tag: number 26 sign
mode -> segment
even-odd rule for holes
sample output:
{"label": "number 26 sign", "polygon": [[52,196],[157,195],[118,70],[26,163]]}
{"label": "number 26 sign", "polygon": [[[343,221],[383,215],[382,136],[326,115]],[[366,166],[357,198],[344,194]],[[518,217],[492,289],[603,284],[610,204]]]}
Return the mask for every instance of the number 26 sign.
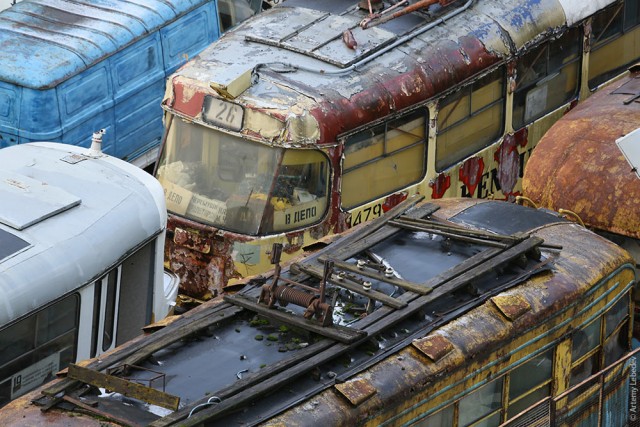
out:
{"label": "number 26 sign", "polygon": [[242,128],[243,116],[244,112],[242,107],[230,102],[209,96],[205,98],[203,105],[203,118],[205,122],[235,131],[240,131]]}

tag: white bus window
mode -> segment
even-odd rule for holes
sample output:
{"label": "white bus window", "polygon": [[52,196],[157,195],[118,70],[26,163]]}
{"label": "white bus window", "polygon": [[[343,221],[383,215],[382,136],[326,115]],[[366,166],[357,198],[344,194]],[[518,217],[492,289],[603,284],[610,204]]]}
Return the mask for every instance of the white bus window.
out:
{"label": "white bus window", "polygon": [[440,172],[459,162],[467,157],[480,151],[488,146],[502,135],[504,127],[505,73],[502,67],[492,72],[444,98],[440,102],[437,120],[438,131],[436,143],[436,170]]}
{"label": "white bus window", "polygon": [[577,27],[568,30],[556,40],[549,41],[529,51],[517,60],[516,89],[514,94],[513,117],[513,129],[519,129],[570,101],[577,94],[580,69],[580,44],[581,32]]}
{"label": "white bus window", "polygon": [[342,196],[342,205],[346,210],[401,189],[422,179],[426,170],[426,134],[427,112],[422,109],[407,115],[387,122],[374,128],[368,129],[348,137],[345,144],[341,192]]}
{"label": "white bus window", "polygon": [[109,349],[114,342],[114,338],[116,310],[118,284],[117,282],[118,270],[114,270],[108,274],[107,281],[105,316],[102,343],[102,350],[105,351]]}
{"label": "white bus window", "polygon": [[64,368],[75,359],[75,348],[77,340],[79,298],[77,294],[73,294],[0,331],[0,345],[2,349],[0,353],[0,405],[5,403],[31,390],[46,381],[54,378],[55,373]]}

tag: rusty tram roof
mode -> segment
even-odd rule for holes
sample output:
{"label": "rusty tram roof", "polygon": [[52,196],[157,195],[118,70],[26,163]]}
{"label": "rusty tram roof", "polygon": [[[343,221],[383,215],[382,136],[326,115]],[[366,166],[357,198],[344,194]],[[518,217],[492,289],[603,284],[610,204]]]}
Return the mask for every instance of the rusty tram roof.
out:
{"label": "rusty tram roof", "polygon": [[[163,329],[137,339],[98,359],[70,368],[69,377],[47,386],[45,398],[37,391],[9,404],[0,413],[0,423],[4,426],[64,422],[67,426],[89,424],[93,413],[95,424],[111,420],[121,424],[194,425],[205,421],[207,425],[258,424],[277,416],[282,425],[329,425],[354,423],[397,401],[414,387],[422,389],[458,361],[479,358],[555,314],[597,284],[603,271],[613,271],[631,262],[627,253],[609,241],[550,212],[503,202],[472,199],[443,199],[417,205],[415,196],[382,217],[352,230],[327,247],[280,270],[252,279],[245,290],[222,301],[210,301],[188,312]],[[338,304],[325,326],[301,316],[305,308],[294,302],[285,307],[265,304],[277,276],[281,285],[296,283],[291,289],[318,288],[325,278],[342,298],[350,288],[351,308],[365,307],[369,296],[378,301],[364,318]],[[126,394],[92,394],[85,383]],[[153,379],[165,380],[162,392],[158,381],[142,390],[138,384]],[[292,302],[303,300],[302,294],[288,290]],[[179,407],[174,413],[152,405]],[[320,405],[304,405],[310,396]],[[43,408],[27,403],[34,397]],[[79,407],[83,414],[66,412]],[[321,303],[313,309],[325,313]],[[258,321],[256,314],[272,323]],[[368,280],[372,288],[364,291]],[[286,292],[279,288],[278,298]]]}
{"label": "rusty tram roof", "polygon": [[[524,47],[577,22],[614,0],[585,1],[579,0],[480,0],[458,1],[447,8],[432,8],[426,12],[414,12],[363,30],[359,24],[368,13],[357,9],[355,1],[322,1],[289,0],[253,18],[228,33],[179,70],[173,77],[174,91],[163,102],[179,114],[201,123],[202,97],[207,94],[218,96],[210,86],[231,87],[252,71],[259,77],[232,101],[248,107],[242,133],[265,143],[304,147],[317,141],[332,142],[339,135],[386,115],[416,105],[448,90],[495,64],[513,57]],[[282,124],[280,129],[268,133],[263,121],[257,122],[259,114]],[[348,43],[343,40],[344,31],[350,34]]]}
{"label": "rusty tram roof", "polygon": [[600,230],[640,239],[640,179],[615,141],[640,127],[640,69],[636,66],[630,74],[607,85],[584,101],[553,125],[536,146],[526,166],[523,181],[523,193],[536,203],[555,210],[567,209],[576,213],[587,226]]}

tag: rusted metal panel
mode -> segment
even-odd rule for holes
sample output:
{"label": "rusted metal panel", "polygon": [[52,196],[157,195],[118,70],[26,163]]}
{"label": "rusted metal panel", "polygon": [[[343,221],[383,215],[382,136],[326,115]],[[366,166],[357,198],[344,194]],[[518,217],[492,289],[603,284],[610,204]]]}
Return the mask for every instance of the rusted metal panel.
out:
{"label": "rusted metal panel", "polygon": [[377,389],[367,380],[362,378],[357,378],[343,383],[337,384],[334,386],[337,391],[349,401],[352,405],[357,406],[377,393]]}
{"label": "rusted metal panel", "polygon": [[428,357],[434,362],[438,361],[447,354],[453,350],[453,344],[446,338],[438,334],[434,334],[426,338],[418,340],[414,340],[412,344],[415,347]]}
{"label": "rusted metal panel", "polygon": [[531,309],[531,305],[519,295],[499,295],[491,298],[491,300],[496,306],[509,320],[513,321]]}
{"label": "rusted metal panel", "polygon": [[526,166],[523,181],[523,193],[539,205],[556,210],[567,209],[576,213],[588,227],[640,239],[640,181],[615,143],[616,139],[640,127],[640,103],[636,100],[625,105],[624,101],[634,96],[622,86],[638,81],[640,75],[637,71],[629,76],[621,79],[598,91],[563,117],[547,132],[533,152]]}

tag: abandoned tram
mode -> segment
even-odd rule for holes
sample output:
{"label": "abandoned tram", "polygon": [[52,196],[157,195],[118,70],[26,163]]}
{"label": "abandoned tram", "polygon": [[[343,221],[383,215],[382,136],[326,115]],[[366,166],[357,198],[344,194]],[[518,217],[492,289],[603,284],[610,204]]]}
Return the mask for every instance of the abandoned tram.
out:
{"label": "abandoned tram", "polygon": [[[633,258],[622,248],[553,212],[500,201],[463,198],[440,199],[416,204],[419,198],[412,196],[382,217],[352,229],[323,248],[290,264],[280,264],[283,246],[275,244],[270,253],[273,270],[249,280],[243,291],[204,303],[176,318],[173,322],[91,361],[71,365],[65,377],[12,403],[0,412],[0,422],[3,426],[56,424],[75,425],[248,425],[328,425],[484,426],[515,422],[519,413],[539,401],[546,402],[536,413],[536,419],[568,426],[625,426],[629,419],[631,292],[635,282]],[[516,425],[532,425],[530,418]]]}
{"label": "abandoned tram", "polygon": [[375,218],[415,193],[434,199],[459,195],[512,200],[521,193],[521,176],[531,151],[545,131],[568,110],[640,57],[640,11],[638,0],[438,0],[425,0],[413,2],[288,0],[230,31],[169,78],[164,103],[166,133],[156,173],[165,190],[169,216],[166,262],[181,278],[182,292],[198,298],[213,297],[242,278],[270,268],[268,251],[275,242],[283,244],[283,260],[290,259],[322,237]]}

